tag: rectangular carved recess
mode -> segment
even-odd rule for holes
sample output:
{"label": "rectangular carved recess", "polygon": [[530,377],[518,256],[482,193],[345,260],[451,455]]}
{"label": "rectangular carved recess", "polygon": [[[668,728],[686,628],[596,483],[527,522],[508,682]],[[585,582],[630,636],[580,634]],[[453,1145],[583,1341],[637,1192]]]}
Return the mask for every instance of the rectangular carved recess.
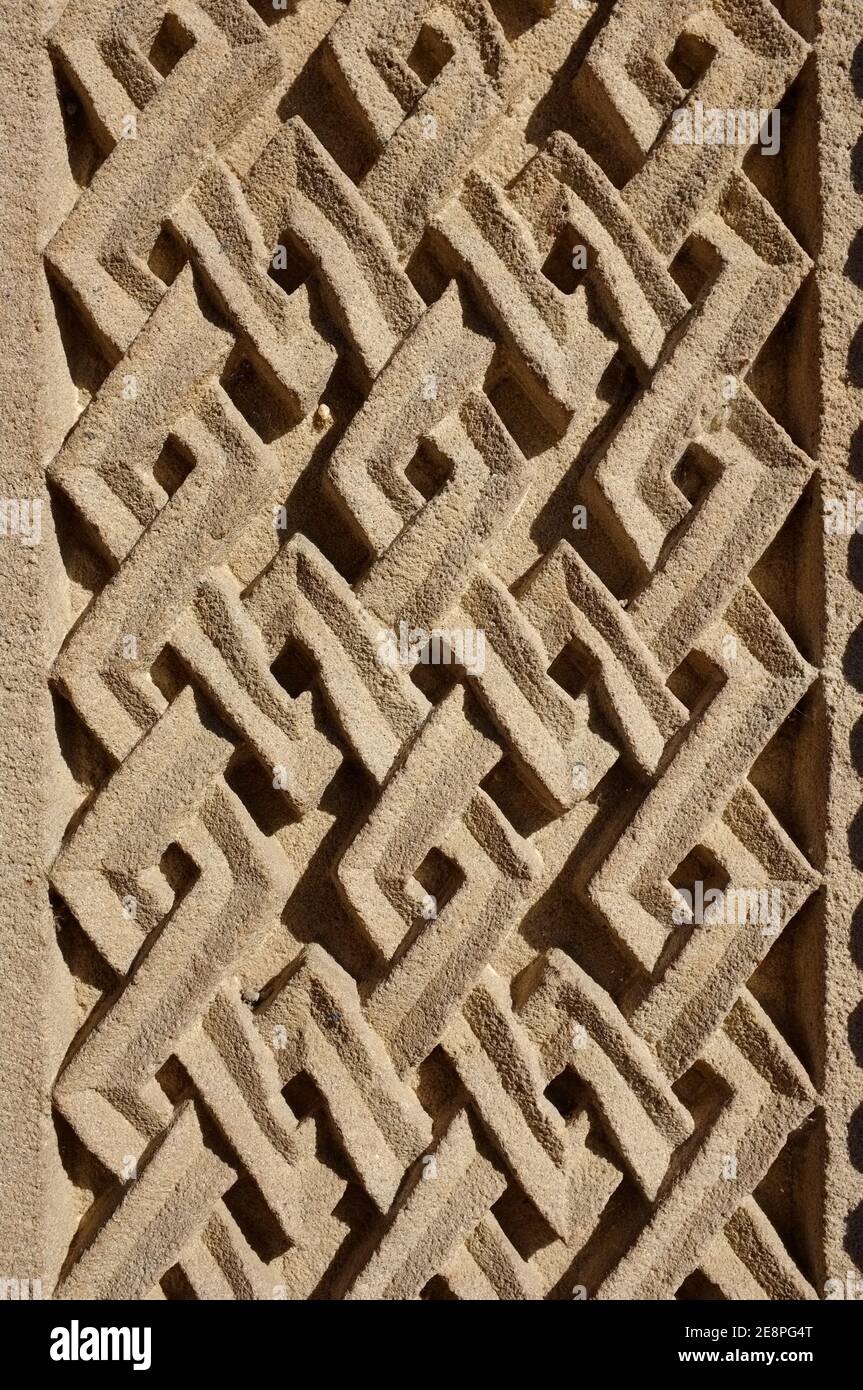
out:
{"label": "rectangular carved recess", "polygon": [[0,945],[0,1121],[4,1135],[0,1277],[39,1280],[43,1297],[101,1299],[819,1299],[861,1266],[861,742],[863,505],[860,6],[838,0],[56,0],[45,7],[13,0],[1,22],[6,66],[2,412],[3,928]]}

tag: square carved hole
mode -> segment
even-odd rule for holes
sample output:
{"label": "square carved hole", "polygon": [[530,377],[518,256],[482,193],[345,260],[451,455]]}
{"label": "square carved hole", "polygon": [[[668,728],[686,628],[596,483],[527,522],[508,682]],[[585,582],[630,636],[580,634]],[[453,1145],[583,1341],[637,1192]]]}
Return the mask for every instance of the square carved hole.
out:
{"label": "square carved hole", "polygon": [[692,446],[686,450],[672,470],[672,481],[688,502],[694,507],[704,498],[718,479],[720,472],[719,467],[707,453],[696,446]]}
{"label": "square carved hole", "polygon": [[666,60],[667,66],[684,89],[690,90],[707,70],[715,55],[716,50],[704,40],[696,36],[684,33],[679,36],[671,53]]}
{"label": "square carved hole", "polygon": [[724,679],[722,669],[700,653],[690,652],[669,677],[666,683],[671,691],[692,714],[703,707],[712,697],[714,692],[719,689]]}
{"label": "square carved hole", "polygon": [[506,819],[523,838],[527,838],[556,819],[556,813],[548,809],[528,786],[510,756],[504,756],[479,784]]}
{"label": "square carved hole", "polygon": [[150,678],[167,701],[170,703],[188,683],[188,674],[180,659],[169,645],[165,645],[155,659],[150,668]]}
{"label": "square carved hole", "polygon": [[239,351],[231,354],[221,377],[221,384],[234,405],[245,420],[265,443],[272,444],[288,431],[296,421],[281,397],[277,397],[251,362]]}
{"label": "square carved hole", "polygon": [[716,279],[722,267],[721,257],[712,244],[697,236],[691,236],[685,241],[669,267],[669,272],[690,303],[695,303]]}
{"label": "square carved hole", "polygon": [[576,1111],[585,1105],[586,1097],[586,1090],[583,1082],[570,1067],[566,1067],[547,1086],[544,1093],[545,1097],[565,1120],[569,1120]]}
{"label": "square carved hole", "polygon": [[300,244],[287,233],[283,233],[271,254],[268,275],[287,295],[293,294],[310,276],[314,268],[314,264],[311,258]]}
{"label": "square carved hole", "polygon": [[408,64],[427,87],[432,83],[453,56],[453,49],[442,35],[429,25],[423,23],[416,41],[407,59]]}
{"label": "square carved hole", "polygon": [[168,229],[163,228],[157,237],[148,259],[149,269],[167,286],[172,285],[186,261],[185,253]]}
{"label": "square carved hole", "polygon": [[173,443],[172,439],[167,439],[153,466],[154,479],[162,488],[171,498],[192,471],[195,463]]}
{"label": "square carved hole", "polygon": [[728,873],[708,849],[697,844],[681,862],[670,877],[670,881],[675,888],[693,893],[696,882],[702,883],[704,895],[711,890],[725,891],[730,881]]}
{"label": "square carved hole", "polygon": [[564,294],[571,295],[582,282],[592,263],[591,251],[587,244],[569,228],[564,228],[558,236],[542,267],[542,274]]}
{"label": "square carved hole", "polygon": [[427,894],[435,900],[437,915],[450,902],[464,881],[464,874],[457,864],[437,848],[432,848],[414,873],[414,877]]}
{"label": "square carved hole", "polygon": [[552,447],[560,437],[560,432],[555,430],[529,398],[521,385],[509,371],[500,371],[500,364],[493,362],[485,384],[485,392],[507,430],[526,457],[530,459]]}
{"label": "square carved hole", "polygon": [[287,801],[285,789],[274,787],[273,769],[264,767],[253,757],[240,750],[233,757],[225,773],[225,782],[238,798],[262,833],[267,836],[276,834],[287,825],[296,823],[299,817],[291,810]]}
{"label": "square carved hole", "polygon": [[321,1097],[311,1077],[305,1071],[298,1071],[282,1089],[282,1095],[295,1117],[299,1121],[308,1117],[321,1107]]}
{"label": "square carved hole", "polygon": [[462,669],[454,664],[434,664],[420,661],[410,670],[410,679],[432,705],[438,705],[456,684],[462,684]]}
{"label": "square carved hole", "polygon": [[169,12],[164,17],[149,52],[150,62],[163,78],[167,77],[180,60],[194,45],[194,36],[183,27],[176,15]]}
{"label": "square carved hole", "polygon": [[583,694],[591,678],[591,674],[587,666],[581,663],[572,643],[567,643],[552,663],[548,670],[548,675],[574,700]]}
{"label": "square carved hole", "polygon": [[159,862],[159,869],[175,896],[175,905],[187,894],[200,876],[199,867],[182,848],[178,843],[171,843],[165,850]]}
{"label": "square carved hole", "polygon": [[304,648],[294,638],[289,638],[270,668],[277,681],[292,698],[297,698],[304,692],[313,686],[317,673],[315,664]]}
{"label": "square carved hole", "polygon": [[419,446],[415,454],[405,470],[405,477],[426,501],[430,500],[442,489],[448,478],[450,471],[449,464],[430,442],[423,442]]}
{"label": "square carved hole", "polygon": [[456,1295],[452,1292],[442,1276],[434,1275],[422,1289],[419,1296],[421,1301],[458,1301]]}
{"label": "square carved hole", "polygon": [[270,26],[276,23],[288,13],[294,13],[296,6],[296,0],[250,0],[251,6],[266,25]]}

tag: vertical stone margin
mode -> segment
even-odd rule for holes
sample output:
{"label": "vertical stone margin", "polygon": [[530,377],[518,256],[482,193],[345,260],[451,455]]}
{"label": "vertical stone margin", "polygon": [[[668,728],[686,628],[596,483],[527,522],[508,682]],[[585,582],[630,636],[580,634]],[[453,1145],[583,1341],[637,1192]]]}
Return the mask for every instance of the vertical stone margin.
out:
{"label": "vertical stone margin", "polygon": [[39,342],[46,289],[41,269],[45,112],[49,110],[51,75],[43,41],[47,17],[37,0],[11,0],[0,10],[0,53],[4,98],[0,108],[0,144],[4,152],[0,231],[0,498],[41,502],[41,541],[29,546],[10,533],[0,541],[0,871],[0,1278],[40,1279],[47,1294],[61,1257],[50,1237],[52,1169],[58,1162],[51,1116],[50,1079],[58,1060],[51,1049],[52,970],[58,961],[46,875],[53,723],[48,681],[52,593],[51,572],[57,560],[41,458],[44,375]]}
{"label": "vertical stone margin", "polygon": [[[75,987],[56,941],[46,873],[59,848],[64,825],[62,785],[71,775],[58,754],[48,674],[65,631],[74,627],[46,491],[45,461],[57,453],[80,405],[68,374],[57,368],[61,353],[42,262],[43,249],[74,200],[61,179],[63,140],[45,36],[64,8],[64,0],[8,0],[0,15],[4,94],[0,131],[5,157],[0,228],[0,500],[42,502],[40,543],[28,547],[15,535],[0,537],[0,1080],[0,1278],[40,1279],[46,1296],[53,1288],[76,1224],[51,1114],[51,1086],[73,1032],[68,1004]],[[822,1143],[807,1158],[806,1180],[792,1196],[805,1215],[805,1235],[815,1287],[863,1264],[863,707],[863,538],[825,537],[810,493],[806,550],[796,568],[801,591],[810,583],[807,658],[822,671],[819,713],[822,746],[800,746],[800,776],[817,860],[825,881],[818,908],[809,916],[801,980],[781,982],[802,995],[808,1020],[806,1053],[820,1101]],[[863,13],[858,0],[775,0],[791,23],[804,12],[814,55],[805,80],[805,129],[797,137],[807,164],[792,161],[799,189],[788,194],[794,222],[806,223],[806,247],[816,259],[816,271],[805,289],[808,343],[788,367],[792,414],[807,450],[817,461],[821,498],[863,494],[863,195]],[[212,1161],[190,1114],[183,1112],[172,1139],[190,1170],[207,1172],[216,1210],[231,1173]],[[461,1125],[452,1142],[489,1190],[480,1206],[492,1206],[498,1181],[484,1160],[476,1160],[468,1125]],[[111,1262],[97,1249],[67,1287],[111,1288]],[[224,1079],[198,1059],[201,1091],[220,1099]],[[122,1240],[134,1241],[140,1209],[130,1203]],[[328,960],[324,977],[334,990],[343,984],[339,970]],[[647,1264],[633,1274],[633,1287],[651,1287]],[[166,1144],[162,1162],[174,1162],[174,1150]],[[367,1022],[356,1006],[357,1028]]]}
{"label": "vertical stone margin", "polygon": [[[850,1267],[863,1268],[863,997],[863,673],[863,537],[825,536],[824,684],[830,735],[827,794],[825,980],[825,1041],[823,1091],[826,1126],[824,1216],[824,1278],[843,1278]],[[821,116],[820,139],[821,244],[819,252],[819,330],[822,409],[818,459],[824,498],[845,499],[849,490],[863,498],[863,106],[863,12],[855,0],[824,0],[816,52]]]}

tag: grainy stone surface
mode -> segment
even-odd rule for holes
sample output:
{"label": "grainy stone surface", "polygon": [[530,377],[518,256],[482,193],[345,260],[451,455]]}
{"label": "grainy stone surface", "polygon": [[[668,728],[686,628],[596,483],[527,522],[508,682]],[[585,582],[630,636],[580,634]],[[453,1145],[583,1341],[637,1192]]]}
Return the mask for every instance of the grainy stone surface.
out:
{"label": "grainy stone surface", "polygon": [[853,0],[220,0],[11,0],[0,19],[3,66],[0,634],[3,839],[0,848],[0,1280],[37,1279],[54,1298],[346,1299],[823,1298],[860,1272],[863,1246],[861,960],[861,509],[863,11]]}

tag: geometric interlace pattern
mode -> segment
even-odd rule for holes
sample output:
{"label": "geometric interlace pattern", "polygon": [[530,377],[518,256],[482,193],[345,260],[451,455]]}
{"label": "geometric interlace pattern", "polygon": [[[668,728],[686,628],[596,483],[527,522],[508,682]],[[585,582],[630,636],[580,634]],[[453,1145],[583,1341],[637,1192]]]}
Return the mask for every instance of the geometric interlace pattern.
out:
{"label": "geometric interlace pattern", "polygon": [[[811,499],[814,456],[770,387],[778,331],[813,267],[778,188],[788,160],[747,144],[676,139],[676,110],[783,111],[811,50],[790,9],[762,0],[300,0],[69,0],[48,35],[71,179],[59,191],[42,257],[68,373],[67,416],[45,467],[63,568],[63,615],[50,674],[63,767],[49,877],[71,1019],[52,1085],[70,1225],[52,1291],[57,1298],[346,1299],[807,1298],[816,1276],[783,1205],[819,1107],[819,1076],[779,987],[791,972],[820,969],[805,923],[823,882],[818,845],[800,829],[785,749],[804,723],[819,665],[782,580],[782,539]],[[744,887],[771,904],[770,920],[680,921],[681,889]],[[790,759],[817,795],[817,767]]]}

